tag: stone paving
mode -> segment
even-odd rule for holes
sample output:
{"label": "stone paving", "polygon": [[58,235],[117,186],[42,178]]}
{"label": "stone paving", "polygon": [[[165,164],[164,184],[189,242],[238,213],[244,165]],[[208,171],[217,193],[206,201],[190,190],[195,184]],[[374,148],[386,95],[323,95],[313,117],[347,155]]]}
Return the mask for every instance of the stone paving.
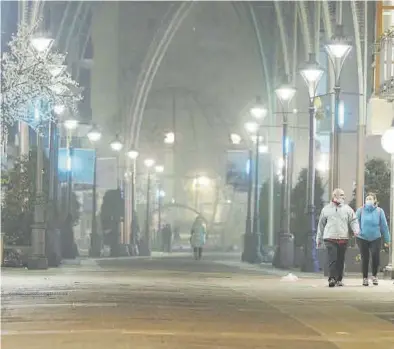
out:
{"label": "stone paving", "polygon": [[378,287],[361,287],[359,279],[347,279],[345,288],[328,289],[323,278],[300,278],[294,281],[287,281],[278,275],[253,266],[238,264],[233,260],[226,261],[222,256],[208,256],[202,261],[193,261],[188,255],[179,255],[144,259],[98,260],[93,263],[66,266],[42,272],[23,270],[2,270],[2,348],[9,349],[24,348],[109,348],[206,348],[335,349],[394,348],[394,286],[391,281],[383,280]]}

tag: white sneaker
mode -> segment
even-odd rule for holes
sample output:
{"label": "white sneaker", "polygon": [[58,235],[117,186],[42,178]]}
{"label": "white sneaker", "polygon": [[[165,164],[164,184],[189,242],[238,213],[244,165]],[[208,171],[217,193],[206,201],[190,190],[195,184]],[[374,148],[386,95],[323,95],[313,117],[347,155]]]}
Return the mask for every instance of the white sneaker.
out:
{"label": "white sneaker", "polygon": [[362,285],[363,283],[363,286],[369,286],[369,282],[367,278],[364,278],[363,281]]}
{"label": "white sneaker", "polygon": [[372,278],[372,281],[373,285],[377,286],[379,284],[378,279],[376,276]]}

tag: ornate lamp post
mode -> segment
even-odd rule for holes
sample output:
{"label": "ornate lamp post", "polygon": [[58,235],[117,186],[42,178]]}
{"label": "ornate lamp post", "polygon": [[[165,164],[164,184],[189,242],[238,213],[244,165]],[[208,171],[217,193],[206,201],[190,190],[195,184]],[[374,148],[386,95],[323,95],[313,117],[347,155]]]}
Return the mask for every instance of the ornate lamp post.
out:
{"label": "ornate lamp post", "polygon": [[101,243],[99,240],[97,229],[97,220],[96,216],[97,210],[97,197],[96,193],[97,185],[97,150],[96,143],[101,139],[102,135],[99,129],[94,125],[88,133],[87,136],[90,141],[94,146],[95,152],[93,168],[93,175],[92,198],[92,215],[90,247],[89,255],[92,257],[99,257],[101,252]]}
{"label": "ornate lamp post", "polygon": [[[251,263],[259,263],[262,261],[261,250],[261,237],[260,220],[259,197],[259,162],[261,142],[261,138],[260,131],[261,123],[266,116],[268,112],[267,108],[262,104],[260,98],[257,97],[255,105],[250,108],[250,115],[256,120],[245,123],[245,130],[250,134],[254,141],[255,147],[254,162],[253,160],[253,153],[252,148],[250,148],[249,171],[249,181],[250,197],[248,189],[248,200],[245,241],[245,248],[244,259]],[[254,198],[253,205],[253,224],[251,228],[249,228],[251,216],[251,194],[253,183],[252,164],[254,163],[254,190],[253,194]]]}
{"label": "ornate lamp post", "polygon": [[318,260],[316,254],[316,246],[315,242],[316,230],[315,194],[315,133],[316,129],[315,114],[314,99],[316,95],[316,90],[320,80],[323,75],[324,71],[318,64],[316,61],[315,54],[310,53],[309,60],[302,68],[300,72],[308,88],[309,98],[309,149],[308,168],[307,191],[307,210],[309,217],[310,228],[308,232],[308,237],[304,249],[305,255],[304,264],[302,267],[303,271],[314,272],[318,272],[319,270]]}
{"label": "ornate lamp post", "polygon": [[[139,155],[138,151],[134,150],[130,150],[127,154],[127,155],[132,162],[131,177],[131,227],[130,236],[129,240],[131,244],[133,249],[136,251],[137,241],[137,231],[135,231],[135,220],[137,219],[136,206],[136,165],[137,159]],[[126,203],[125,207],[128,207],[128,204]],[[133,252],[133,255],[137,253]]]}
{"label": "ornate lamp post", "polygon": [[147,177],[147,197],[146,208],[145,229],[145,233],[146,255],[150,256],[151,252],[150,243],[151,238],[150,235],[150,207],[151,185],[151,179],[152,169],[155,164],[155,160],[151,159],[147,159],[143,162],[146,167],[148,172]]}
{"label": "ornate lamp post", "polygon": [[283,124],[282,147],[283,166],[282,171],[282,176],[283,180],[281,186],[281,220],[278,241],[277,256],[274,260],[277,267],[286,268],[291,267],[293,263],[292,258],[286,258],[286,257],[294,254],[289,250],[293,250],[293,237],[289,230],[289,224],[290,214],[288,204],[287,196],[290,189],[288,187],[289,185],[288,180],[289,160],[288,156],[289,150],[288,125],[288,115],[287,111],[290,103],[296,92],[295,88],[288,84],[285,84],[274,90],[283,108]]}
{"label": "ornate lamp post", "polygon": [[113,151],[117,153],[116,155],[117,169],[117,188],[120,189],[121,187],[120,170],[119,157],[119,153],[123,148],[123,144],[120,139],[118,134],[115,138],[110,144],[110,146]]}
{"label": "ornate lamp post", "polygon": [[328,55],[331,62],[334,73],[335,82],[334,86],[335,100],[335,104],[334,121],[332,125],[330,144],[330,189],[329,187],[330,192],[339,186],[339,110],[341,86],[340,85],[340,78],[343,66],[346,59],[352,48],[351,40],[344,36],[343,25],[337,24],[335,31],[335,33],[325,46]]}

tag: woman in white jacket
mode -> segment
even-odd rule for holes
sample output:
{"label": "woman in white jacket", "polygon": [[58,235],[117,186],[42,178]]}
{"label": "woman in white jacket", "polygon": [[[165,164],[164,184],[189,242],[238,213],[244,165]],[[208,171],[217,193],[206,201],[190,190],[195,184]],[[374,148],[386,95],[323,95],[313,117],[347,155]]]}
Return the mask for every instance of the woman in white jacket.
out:
{"label": "woman in white jacket", "polygon": [[359,224],[355,213],[351,207],[345,203],[345,195],[343,189],[335,189],[332,195],[332,199],[330,203],[324,207],[321,213],[319,221],[316,239],[317,247],[321,247],[323,241],[327,249],[328,259],[329,277],[328,279],[329,287],[339,286],[343,286],[342,282],[346,250],[347,250],[348,242],[350,237],[349,232],[349,227],[356,237],[359,233]]}
{"label": "woman in white jacket", "polygon": [[198,216],[194,222],[192,227],[191,232],[190,242],[193,249],[194,257],[196,260],[200,260],[202,257],[202,251],[206,241],[206,226],[201,216]]}

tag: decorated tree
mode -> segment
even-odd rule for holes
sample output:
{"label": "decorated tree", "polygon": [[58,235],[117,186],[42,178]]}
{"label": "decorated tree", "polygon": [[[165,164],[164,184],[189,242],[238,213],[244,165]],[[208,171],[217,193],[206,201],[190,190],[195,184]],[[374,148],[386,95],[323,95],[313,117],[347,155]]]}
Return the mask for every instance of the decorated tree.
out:
{"label": "decorated tree", "polygon": [[[308,169],[304,168],[299,174],[298,181],[292,192],[291,201],[291,228],[295,238],[295,242],[296,246],[301,246],[305,244],[306,239],[310,226],[309,217],[307,213],[307,185]],[[324,205],[323,197],[324,193],[324,188],[321,177],[320,177],[318,172],[316,172],[315,191],[314,203],[315,205],[316,219],[317,221]]]}
{"label": "decorated tree", "polygon": [[77,104],[82,98],[77,84],[66,70],[64,65],[66,56],[51,49],[53,40],[46,38],[38,38],[36,34],[38,23],[32,26],[25,23],[19,26],[17,32],[8,44],[8,49],[1,57],[1,140],[2,144],[9,127],[18,121],[24,121],[34,128],[38,128],[42,125],[53,119],[57,108],[66,109],[74,115],[78,113]]}
{"label": "decorated tree", "polygon": [[[24,156],[16,160],[13,168],[2,174],[2,182],[8,187],[4,192],[4,196],[2,201],[1,216],[2,231],[5,236],[5,243],[11,245],[29,245],[31,241],[31,227],[33,222],[34,208],[36,197],[36,162],[37,154],[36,150],[32,150],[28,156]],[[49,184],[48,174],[49,170],[49,163],[47,158],[44,162],[43,183],[44,183],[42,200],[46,203],[48,198]],[[80,205],[75,194],[76,193],[72,193],[73,221],[75,225],[79,220],[79,209]]]}

